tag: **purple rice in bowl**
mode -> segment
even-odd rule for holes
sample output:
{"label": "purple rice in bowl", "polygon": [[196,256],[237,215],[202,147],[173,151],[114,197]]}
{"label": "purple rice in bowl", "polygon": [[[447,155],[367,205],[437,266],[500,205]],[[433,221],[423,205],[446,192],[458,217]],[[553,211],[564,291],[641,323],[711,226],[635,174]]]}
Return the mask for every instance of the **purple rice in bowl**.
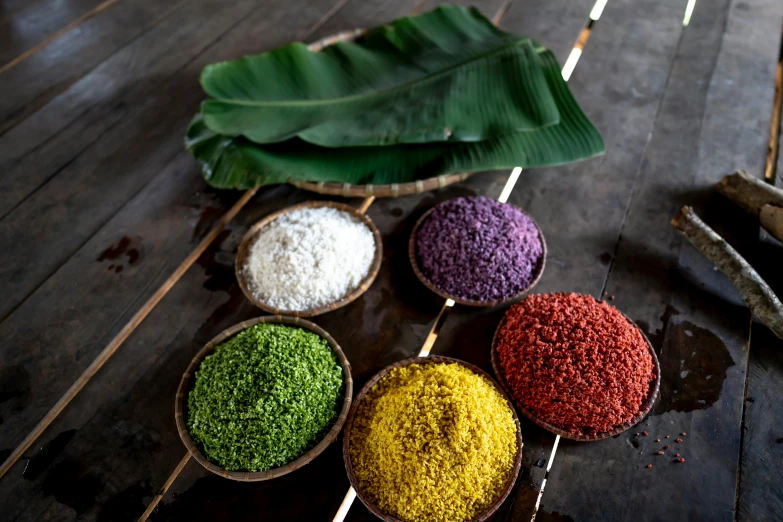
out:
{"label": "purple rice in bowl", "polygon": [[533,286],[543,271],[546,249],[542,234],[535,222],[519,208],[484,197],[460,197],[443,202],[426,213],[415,227],[411,241],[411,256],[421,276],[436,292],[463,304],[494,305],[520,296]]}

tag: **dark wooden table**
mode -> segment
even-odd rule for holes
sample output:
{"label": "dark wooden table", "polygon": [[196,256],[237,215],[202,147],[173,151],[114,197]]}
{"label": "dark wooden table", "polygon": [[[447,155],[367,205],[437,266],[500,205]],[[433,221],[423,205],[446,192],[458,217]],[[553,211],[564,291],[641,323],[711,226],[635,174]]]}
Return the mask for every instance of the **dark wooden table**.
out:
{"label": "dark wooden table", "polygon": [[[560,441],[537,515],[537,521],[783,520],[783,407],[783,343],[751,319],[727,281],[669,227],[669,219],[687,203],[752,261],[782,294],[783,246],[760,233],[757,224],[710,190],[719,177],[740,167],[764,177],[770,131],[783,17],[781,0],[698,0],[688,26],[682,24],[688,0],[611,0],[594,23],[569,86],[607,142],[606,156],[566,167],[524,171],[508,201],[526,209],[543,227],[550,251],[546,271],[537,290],[616,295],[613,303],[643,327],[660,355],[663,383],[659,401],[642,426],[651,436],[637,439],[631,432],[595,444]],[[400,0],[172,0],[4,0],[0,6],[0,460],[4,461],[239,199],[242,193],[209,189],[181,143],[186,125],[203,97],[198,81],[199,71],[209,63],[267,50],[292,40],[313,41],[341,30],[371,26],[437,5],[436,1]],[[136,521],[185,456],[173,419],[174,394],[182,372],[201,345],[223,329],[260,313],[244,299],[233,274],[233,257],[244,231],[265,214],[297,202],[324,197],[286,186],[263,187],[235,216],[141,323],[0,480],[0,519],[10,521],[67,520]],[[368,212],[383,234],[385,250],[382,270],[372,289],[351,305],[314,319],[342,344],[359,386],[384,365],[417,354],[444,302],[419,284],[407,262],[407,240],[415,219],[437,202],[459,195],[499,196],[509,172],[484,172],[460,184],[415,196],[375,200]],[[168,489],[150,520],[331,520],[349,486],[337,443],[305,468],[271,482],[243,484],[215,477],[190,460]],[[540,39],[564,62],[587,23],[593,0],[476,0],[475,4],[504,29]],[[489,369],[489,344],[504,309],[480,310],[456,306],[444,323],[432,352],[458,357]],[[523,473],[495,521],[530,521],[555,437],[526,422]],[[680,448],[687,462],[679,465],[653,455],[655,438],[688,432]],[[347,520],[370,520],[372,515],[357,501]]]}

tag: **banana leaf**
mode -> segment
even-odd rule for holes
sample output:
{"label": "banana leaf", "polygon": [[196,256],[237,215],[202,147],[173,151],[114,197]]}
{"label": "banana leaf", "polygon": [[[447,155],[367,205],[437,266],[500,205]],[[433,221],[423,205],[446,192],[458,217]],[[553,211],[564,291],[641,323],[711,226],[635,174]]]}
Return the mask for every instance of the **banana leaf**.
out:
{"label": "banana leaf", "polygon": [[474,8],[448,6],[414,17],[403,18],[372,30],[356,42],[339,42],[315,53],[300,43],[292,43],[266,53],[206,66],[200,81],[210,99],[203,105],[203,119],[209,129],[219,134],[240,135],[262,144],[279,142],[297,136],[307,142],[327,147],[367,146],[454,141],[479,141],[510,132],[528,131],[559,122],[556,102],[547,87],[540,60],[531,40],[502,32]]}
{"label": "banana leaf", "polygon": [[317,146],[296,138],[277,144],[259,145],[244,138],[221,135],[209,129],[200,113],[195,117],[187,131],[186,146],[201,165],[203,175],[210,185],[221,188],[249,189],[256,186],[293,181],[319,181],[358,184],[385,184],[410,182],[448,173],[467,172],[516,167],[536,167],[564,164],[604,153],[604,144],[600,135],[583,113],[563,80],[557,60],[550,50],[540,50],[540,55],[547,84],[555,99],[560,116],[559,123],[532,131],[507,134],[478,142],[417,144],[370,147],[327,148]]}

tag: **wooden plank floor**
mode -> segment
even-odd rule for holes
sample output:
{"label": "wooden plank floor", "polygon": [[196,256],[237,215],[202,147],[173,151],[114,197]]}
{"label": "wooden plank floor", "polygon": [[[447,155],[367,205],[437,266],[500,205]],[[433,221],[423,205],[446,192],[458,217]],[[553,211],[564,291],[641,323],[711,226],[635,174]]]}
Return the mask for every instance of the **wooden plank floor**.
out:
{"label": "wooden plank floor", "polygon": [[[689,433],[682,447],[686,465],[651,461],[652,437],[641,442],[629,434],[592,444],[560,442],[536,520],[781,520],[783,487],[776,471],[783,458],[783,438],[776,399],[783,391],[783,343],[751,320],[726,281],[670,229],[668,222],[680,205],[689,203],[759,267],[781,294],[783,246],[761,234],[748,218],[709,191],[719,177],[737,167],[764,176],[783,19],[783,6],[776,0],[698,0],[689,26],[682,26],[687,0],[609,0],[601,18],[595,22],[569,85],[607,142],[607,156],[572,166],[524,171],[509,201],[530,211],[544,231],[551,254],[538,290],[617,294],[614,303],[640,323],[652,339],[663,365],[663,391],[645,430]],[[18,28],[0,37],[0,66],[37,49],[0,73],[0,283],[0,456],[4,460],[242,194],[208,189],[182,145],[182,134],[203,96],[197,78],[205,64],[270,49],[292,40],[312,41],[342,30],[370,26],[439,5],[437,0],[316,0],[303,4],[281,0],[73,1],[4,2],[0,28]],[[224,328],[260,313],[245,301],[233,275],[233,257],[244,230],[271,211],[319,196],[287,186],[263,187],[0,482],[2,520],[136,520],[185,454],[173,423],[173,395],[182,372],[198,348]],[[358,387],[385,365],[417,353],[444,301],[418,283],[407,260],[407,241],[415,220],[435,203],[460,195],[499,196],[509,172],[480,173],[462,183],[421,195],[374,201],[368,212],[384,236],[384,264],[372,289],[349,306],[314,319],[344,346]],[[212,476],[191,460],[151,516],[151,520],[327,520],[335,513],[348,486],[337,443],[304,469],[269,483],[239,484]],[[565,61],[586,24],[595,0],[478,0],[457,2],[478,7],[504,29],[535,37]],[[432,352],[458,357],[489,369],[489,341],[504,310],[455,307],[446,320]],[[524,421],[525,459],[516,489],[493,520],[530,521],[546,474],[542,465],[553,453],[554,436]],[[347,520],[370,520],[373,516],[357,501]]]}

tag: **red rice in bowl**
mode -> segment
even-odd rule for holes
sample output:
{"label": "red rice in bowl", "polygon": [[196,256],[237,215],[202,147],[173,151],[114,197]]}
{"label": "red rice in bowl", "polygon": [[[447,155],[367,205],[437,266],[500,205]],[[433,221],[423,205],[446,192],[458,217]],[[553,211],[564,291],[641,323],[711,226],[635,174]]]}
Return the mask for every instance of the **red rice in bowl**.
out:
{"label": "red rice in bowl", "polygon": [[517,403],[543,421],[568,432],[590,435],[609,431],[630,421],[640,414],[656,375],[654,362],[646,341],[638,328],[613,306],[587,295],[561,293],[532,295],[508,310],[497,335],[496,350],[502,376]]}

